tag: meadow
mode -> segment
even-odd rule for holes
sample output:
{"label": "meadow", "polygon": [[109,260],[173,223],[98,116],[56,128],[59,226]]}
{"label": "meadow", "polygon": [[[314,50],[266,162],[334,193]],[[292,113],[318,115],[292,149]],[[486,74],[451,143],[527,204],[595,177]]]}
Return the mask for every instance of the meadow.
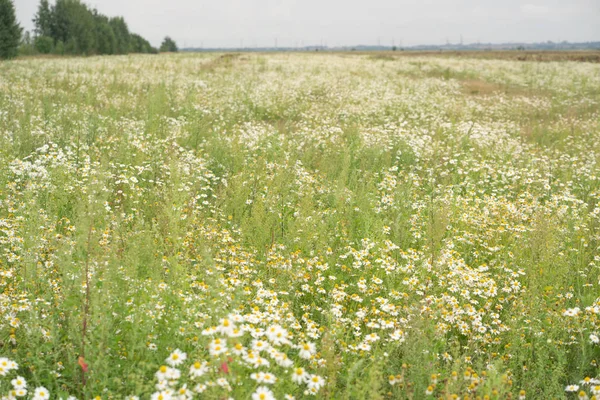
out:
{"label": "meadow", "polygon": [[2,399],[307,399],[593,399],[600,391],[600,64],[568,61],[547,62],[426,56],[396,57],[385,54],[184,54],[14,60],[0,64],[0,395]]}

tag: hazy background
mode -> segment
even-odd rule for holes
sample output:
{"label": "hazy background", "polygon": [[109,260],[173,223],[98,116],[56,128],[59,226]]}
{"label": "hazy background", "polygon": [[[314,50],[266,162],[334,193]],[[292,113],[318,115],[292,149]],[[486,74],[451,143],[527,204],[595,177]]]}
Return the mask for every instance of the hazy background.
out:
{"label": "hazy background", "polygon": [[[132,31],[148,39],[154,46],[158,46],[165,35],[170,35],[180,47],[261,47],[274,46],[276,40],[279,47],[310,45],[347,46],[363,44],[368,45],[405,46],[428,44],[460,43],[461,39],[465,44],[479,42],[518,42],[563,41],[579,42],[600,40],[600,0],[541,0],[537,1],[497,0],[424,0],[419,2],[399,0],[214,0],[90,0],[84,2],[108,16],[123,16]],[[26,30],[33,30],[32,20],[40,0],[15,0],[17,17]]]}

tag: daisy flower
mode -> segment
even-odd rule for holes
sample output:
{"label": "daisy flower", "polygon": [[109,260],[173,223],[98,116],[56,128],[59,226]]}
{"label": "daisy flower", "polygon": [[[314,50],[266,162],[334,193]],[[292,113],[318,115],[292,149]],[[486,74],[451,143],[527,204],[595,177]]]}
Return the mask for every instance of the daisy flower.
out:
{"label": "daisy flower", "polygon": [[300,346],[300,352],[299,354],[300,358],[306,359],[310,359],[316,352],[316,347],[314,343],[307,342],[301,345]]}
{"label": "daisy flower", "polygon": [[18,390],[19,389],[25,389],[27,386],[26,380],[23,377],[19,376],[18,377],[12,380],[11,381],[11,385],[12,383],[14,389]]}
{"label": "daisy flower", "polygon": [[204,361],[205,362],[199,363],[201,362],[195,362],[190,368],[189,374],[191,378],[197,378],[203,376],[207,371],[208,373],[208,363]]}
{"label": "daisy flower", "polygon": [[33,400],[46,400],[50,398],[50,394],[48,390],[44,387],[39,387],[35,389],[34,394]]}
{"label": "daisy flower", "polygon": [[268,388],[264,386],[259,386],[256,390],[252,395],[252,400],[275,400],[275,398],[272,391]]}
{"label": "daisy flower", "polygon": [[170,366],[175,367],[183,363],[187,358],[187,354],[183,352],[179,349],[175,349],[166,360],[166,361]]}
{"label": "daisy flower", "polygon": [[292,381],[298,384],[300,384],[305,383],[309,375],[305,370],[304,368],[295,368],[292,374]]}
{"label": "daisy flower", "polygon": [[321,377],[317,375],[310,375],[306,381],[309,389],[315,388],[314,389],[318,390],[325,385],[325,380]]}

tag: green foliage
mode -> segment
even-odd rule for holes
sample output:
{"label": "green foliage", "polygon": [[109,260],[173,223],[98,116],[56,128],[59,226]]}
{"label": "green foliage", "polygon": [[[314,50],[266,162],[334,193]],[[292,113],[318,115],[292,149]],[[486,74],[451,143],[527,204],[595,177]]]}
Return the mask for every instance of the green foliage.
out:
{"label": "green foliage", "polygon": [[35,27],[35,34],[38,36],[45,36],[49,37],[52,33],[52,18],[53,16],[49,5],[48,0],[41,0],[39,5],[38,10],[33,20]]}
{"label": "green foliage", "polygon": [[153,54],[157,53],[157,50],[151,46],[151,44],[145,39],[139,35],[135,34],[131,34],[130,47],[130,51],[136,53],[153,53]]}
{"label": "green foliage", "polygon": [[130,35],[128,27],[126,23],[122,17],[115,17],[110,19],[109,23],[114,33],[115,39],[115,54],[125,54],[129,52],[130,48]]}
{"label": "green foliage", "polygon": [[[78,0],[57,0],[52,7],[47,0],[41,0],[36,14],[33,20],[37,37],[35,47],[40,53],[45,54],[53,52],[57,54],[79,54],[83,55],[106,54],[126,54],[131,52],[148,53],[156,52],[151,45],[139,35],[130,33],[125,20],[121,17],[110,18],[100,13],[95,9],[91,9],[84,3]],[[51,46],[45,38],[50,38],[52,42]]]}
{"label": "green foliage", "polygon": [[47,36],[37,36],[34,41],[34,45],[36,50],[40,53],[43,54],[49,54],[53,52],[54,48],[54,42],[52,38]]}
{"label": "green foliage", "polygon": [[167,36],[163,41],[160,47],[160,52],[177,52],[178,48],[174,40]]}
{"label": "green foliage", "polygon": [[98,49],[97,47],[98,54],[117,54],[117,38],[113,29],[109,21],[109,18],[103,15],[98,13],[97,10],[94,10],[94,18],[95,20]]}
{"label": "green foliage", "polygon": [[12,0],[0,0],[0,59],[8,59],[17,56],[19,44],[21,40],[21,35],[22,29],[16,20],[14,4]]}

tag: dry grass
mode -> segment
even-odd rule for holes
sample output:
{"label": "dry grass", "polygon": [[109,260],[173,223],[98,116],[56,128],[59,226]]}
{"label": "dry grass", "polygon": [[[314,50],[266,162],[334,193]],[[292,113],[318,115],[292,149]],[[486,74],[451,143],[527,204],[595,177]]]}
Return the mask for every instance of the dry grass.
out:
{"label": "dry grass", "polygon": [[232,63],[242,55],[241,53],[226,53],[216,58],[212,59],[208,62],[202,65],[201,69],[205,71],[211,71],[223,67],[227,68],[232,66]]}

